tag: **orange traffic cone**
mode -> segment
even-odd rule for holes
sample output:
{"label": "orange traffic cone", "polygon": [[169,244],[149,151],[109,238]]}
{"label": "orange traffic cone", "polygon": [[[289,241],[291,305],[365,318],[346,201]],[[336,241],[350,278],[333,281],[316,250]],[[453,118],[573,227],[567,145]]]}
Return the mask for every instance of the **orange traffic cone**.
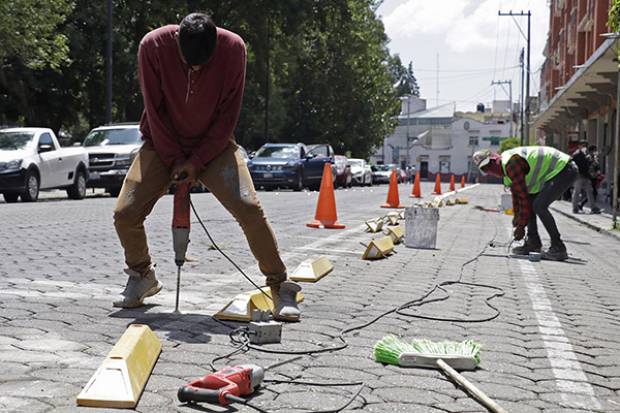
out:
{"label": "orange traffic cone", "polygon": [[340,224],[337,220],[337,216],[334,192],[332,170],[332,165],[329,163],[325,163],[324,167],[315,217],[315,218],[311,223],[305,224],[309,227],[316,228],[343,229],[346,225]]}
{"label": "orange traffic cone", "polygon": [[399,198],[398,185],[398,179],[396,174],[396,170],[394,169],[391,174],[387,200],[385,204],[381,205],[382,208],[404,208],[404,206],[400,204]]}
{"label": "orange traffic cone", "polygon": [[409,197],[421,198],[420,178],[420,174],[419,170],[416,174],[413,188],[412,193]]}
{"label": "orange traffic cone", "polygon": [[465,177],[464,174],[461,178],[461,188],[465,188]]}
{"label": "orange traffic cone", "polygon": [[440,195],[442,194],[441,189],[441,180],[440,175],[438,172],[436,175],[435,186],[435,188],[433,194]]}
{"label": "orange traffic cone", "polygon": [[453,174],[452,174],[450,179],[450,183],[449,190],[453,192],[454,191],[456,190],[455,185],[455,178]]}

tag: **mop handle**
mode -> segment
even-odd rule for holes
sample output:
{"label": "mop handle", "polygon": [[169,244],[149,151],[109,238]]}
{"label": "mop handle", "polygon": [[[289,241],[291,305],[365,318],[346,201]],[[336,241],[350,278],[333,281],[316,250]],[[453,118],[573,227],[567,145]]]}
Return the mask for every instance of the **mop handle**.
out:
{"label": "mop handle", "polygon": [[507,413],[507,411],[505,410],[465,378],[441,359],[437,359],[437,364],[442,371],[458,384],[465,389],[484,406],[492,412],[495,413]]}

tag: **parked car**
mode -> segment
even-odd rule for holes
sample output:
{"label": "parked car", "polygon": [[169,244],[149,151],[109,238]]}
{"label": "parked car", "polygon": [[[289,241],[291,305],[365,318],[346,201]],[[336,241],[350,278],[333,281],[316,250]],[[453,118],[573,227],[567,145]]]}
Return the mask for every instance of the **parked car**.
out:
{"label": "parked car", "polygon": [[84,141],[83,145],[88,153],[91,171],[87,186],[91,188],[103,188],[114,197],[118,196],[129,168],[143,143],[138,124],[118,124],[98,127],[89,132]]}
{"label": "parked car", "polygon": [[372,172],[373,179],[375,183],[389,183],[393,169],[397,171],[397,182],[400,183],[405,182],[407,178],[406,173],[399,168],[396,164],[383,164],[379,165],[374,165],[372,168],[373,174]]}
{"label": "parked car", "polygon": [[335,155],[334,159],[336,159],[334,163],[336,168],[336,186],[351,188],[353,180],[352,176],[351,167],[346,156],[339,155]]}
{"label": "parked car", "polygon": [[378,165],[372,165],[372,172],[373,179],[375,183],[389,183],[393,168],[389,165],[383,164]]}
{"label": "parked car", "polygon": [[299,191],[306,187],[317,188],[321,182],[324,164],[328,162],[333,162],[333,157],[322,155],[323,150],[329,151],[333,154],[331,147],[325,149],[318,146],[310,150],[302,143],[267,143],[262,146],[247,164],[256,187],[263,187],[268,190],[278,187],[283,188],[289,188]]}
{"label": "parked car", "polygon": [[372,175],[372,171],[370,165],[363,159],[349,158],[348,161],[351,169],[353,184],[358,185],[368,186],[372,185],[374,181]]}
{"label": "parked car", "polygon": [[41,189],[65,189],[70,199],[81,199],[85,197],[89,168],[88,155],[84,149],[80,147],[61,148],[53,131],[47,128],[10,128],[0,130],[0,190],[6,202],[16,202],[19,198],[26,202],[33,202],[37,200]]}

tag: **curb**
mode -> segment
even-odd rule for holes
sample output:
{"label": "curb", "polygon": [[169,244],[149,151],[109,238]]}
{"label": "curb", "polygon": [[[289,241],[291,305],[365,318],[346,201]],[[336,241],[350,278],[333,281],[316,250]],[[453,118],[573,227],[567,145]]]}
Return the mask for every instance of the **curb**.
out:
{"label": "curb", "polygon": [[550,205],[550,209],[558,213],[583,225],[595,231],[611,237],[616,239],[620,241],[620,232],[618,235],[610,230],[605,229],[598,226],[590,223],[585,220],[580,218],[572,213],[568,213]]}

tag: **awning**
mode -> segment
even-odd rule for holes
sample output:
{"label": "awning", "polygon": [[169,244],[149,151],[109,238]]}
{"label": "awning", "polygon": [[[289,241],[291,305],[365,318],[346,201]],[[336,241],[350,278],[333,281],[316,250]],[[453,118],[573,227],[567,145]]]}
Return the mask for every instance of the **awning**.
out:
{"label": "awning", "polygon": [[557,131],[563,131],[566,127],[587,116],[587,112],[594,112],[603,106],[608,106],[615,99],[618,71],[618,66],[616,60],[616,49],[618,45],[618,39],[607,39],[577,71],[552,99],[546,107],[541,108],[541,112],[532,121],[533,126],[538,129]]}

